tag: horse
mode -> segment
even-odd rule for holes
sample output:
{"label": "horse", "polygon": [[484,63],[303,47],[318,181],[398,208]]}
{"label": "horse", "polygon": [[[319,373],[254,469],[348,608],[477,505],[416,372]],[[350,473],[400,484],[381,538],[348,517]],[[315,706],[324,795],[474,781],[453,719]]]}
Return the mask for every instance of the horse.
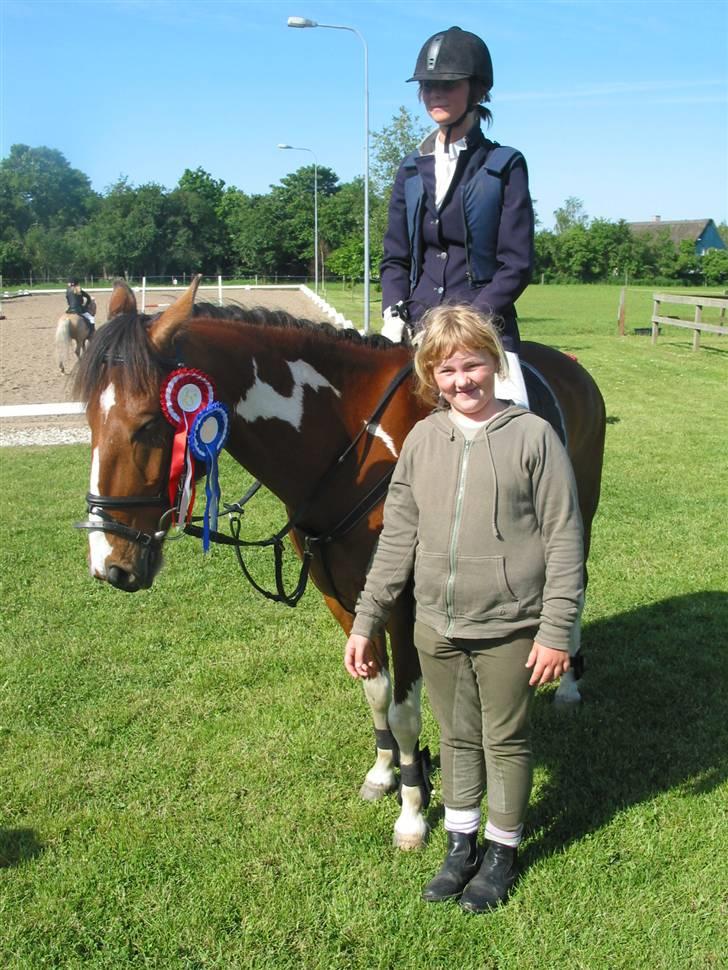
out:
{"label": "horse", "polygon": [[[382,522],[382,505],[388,479],[409,429],[427,413],[411,392],[412,348],[380,338],[298,319],[282,311],[194,304],[198,277],[182,297],[156,317],[139,314],[133,292],[119,280],[111,296],[108,319],[81,360],[74,385],[84,403],[92,438],[88,520],[77,525],[88,531],[90,575],[128,593],[150,587],[162,564],[162,549],[175,509],[168,493],[174,430],[163,413],[159,389],[181,365],[208,376],[229,414],[228,454],[282,501],[290,518],[275,540],[277,546],[287,533],[326,604],[348,637],[356,602]],[[365,778],[359,795],[371,801],[393,791],[399,766],[401,811],[394,825],[394,845],[406,850],[425,843],[429,782],[426,752],[419,749],[421,673],[413,638],[414,604],[411,587],[400,598],[387,625],[392,671],[384,634],[376,643],[382,671],[362,684],[375,728],[376,759]],[[554,388],[568,432],[568,450],[576,476],[587,554],[599,496],[605,425],[604,403],[595,382],[575,359],[542,345],[524,342],[523,359],[538,369]],[[559,689],[578,697],[578,687],[566,675]]]}
{"label": "horse", "polygon": [[[87,319],[82,314],[66,311],[58,319],[56,327],[55,340],[58,364],[61,372],[65,374],[65,367],[69,354],[71,344],[75,342],[75,355],[78,360],[92,337],[92,329]],[[93,316],[96,312],[96,302],[92,300],[88,305],[88,310]]]}

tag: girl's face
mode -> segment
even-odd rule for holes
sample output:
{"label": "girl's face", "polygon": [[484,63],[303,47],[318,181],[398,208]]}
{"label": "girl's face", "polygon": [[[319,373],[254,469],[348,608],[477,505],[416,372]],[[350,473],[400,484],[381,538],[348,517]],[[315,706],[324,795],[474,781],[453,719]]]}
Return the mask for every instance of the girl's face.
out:
{"label": "girl's face", "polygon": [[467,78],[455,81],[425,81],[421,83],[422,99],[426,109],[433,121],[439,126],[447,126],[453,124],[465,114],[468,109],[470,85]]}
{"label": "girl's face", "polygon": [[483,420],[490,416],[494,394],[494,386],[495,376],[498,370],[498,362],[492,354],[485,349],[475,350],[460,348],[435,366],[433,376],[441,396],[455,411],[474,420]]}

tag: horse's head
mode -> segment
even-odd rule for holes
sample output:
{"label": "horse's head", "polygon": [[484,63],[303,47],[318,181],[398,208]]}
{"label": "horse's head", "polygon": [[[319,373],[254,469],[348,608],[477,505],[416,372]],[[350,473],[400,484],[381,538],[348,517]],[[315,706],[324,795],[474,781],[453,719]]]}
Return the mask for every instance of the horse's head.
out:
{"label": "horse's head", "polygon": [[76,389],[84,403],[92,437],[92,463],[88,498],[89,519],[80,526],[89,531],[89,560],[92,575],[130,593],[150,586],[162,563],[162,542],[171,523],[172,508],[167,492],[174,430],[164,417],[160,401],[160,383],[174,365],[174,338],[192,312],[199,276],[184,295],[160,316],[154,319],[138,314],[135,296],[125,283],[116,283],[109,306],[109,322],[101,328],[82,361],[76,380]]}

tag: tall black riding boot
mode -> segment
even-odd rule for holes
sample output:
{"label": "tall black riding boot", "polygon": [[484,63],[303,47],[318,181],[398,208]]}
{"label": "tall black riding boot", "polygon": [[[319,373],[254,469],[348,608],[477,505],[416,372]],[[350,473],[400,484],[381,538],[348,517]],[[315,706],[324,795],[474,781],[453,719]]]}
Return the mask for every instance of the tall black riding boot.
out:
{"label": "tall black riding boot", "polygon": [[480,869],[464,890],[460,902],[461,907],[469,912],[478,913],[492,909],[506,901],[518,875],[517,862],[517,849],[495,842],[490,842]]}
{"label": "tall black riding boot", "polygon": [[422,891],[422,899],[428,902],[438,902],[457,898],[478,870],[477,832],[466,834],[448,832],[448,850],[442,866],[438,872]]}

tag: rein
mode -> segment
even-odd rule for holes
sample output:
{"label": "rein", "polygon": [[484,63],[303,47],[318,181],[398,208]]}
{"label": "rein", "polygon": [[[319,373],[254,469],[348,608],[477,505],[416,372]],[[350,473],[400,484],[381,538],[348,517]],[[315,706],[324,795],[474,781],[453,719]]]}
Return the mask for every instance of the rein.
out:
{"label": "rein", "polygon": [[[256,481],[239,501],[231,505],[224,504],[229,516],[231,536],[216,532],[209,533],[210,542],[233,546],[242,572],[254,589],[269,600],[295,607],[305,591],[315,546],[323,546],[340,538],[356,526],[385,496],[394,468],[387,471],[365,496],[331,529],[323,534],[313,534],[300,525],[312,504],[315,496],[333,476],[356,447],[371,423],[378,419],[397,390],[412,370],[412,362],[408,361],[393,378],[368,419],[341,454],[318,481],[307,498],[277,533],[264,540],[245,540],[240,538],[241,524],[245,506],[261,487],[261,483]],[[243,558],[242,549],[252,547],[263,548],[273,546],[276,591],[272,592],[260,586],[250,573]],[[283,567],[284,539],[294,529],[303,536],[302,564],[296,588],[289,594],[284,588]],[[183,532],[196,537],[202,537],[202,530],[197,526],[188,523]],[[347,609],[336,592],[336,597],[343,609]]]}

